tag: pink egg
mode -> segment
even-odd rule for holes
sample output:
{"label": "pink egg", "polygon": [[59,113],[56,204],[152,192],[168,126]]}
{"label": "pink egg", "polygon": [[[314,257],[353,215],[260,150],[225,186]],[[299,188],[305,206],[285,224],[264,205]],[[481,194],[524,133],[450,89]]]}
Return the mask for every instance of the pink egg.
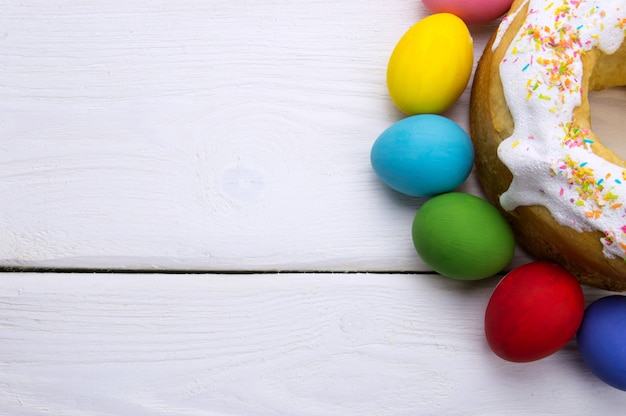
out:
{"label": "pink egg", "polygon": [[513,0],[422,0],[426,8],[433,13],[443,13],[445,12],[457,15],[468,24],[480,24],[488,22],[501,16],[509,10]]}

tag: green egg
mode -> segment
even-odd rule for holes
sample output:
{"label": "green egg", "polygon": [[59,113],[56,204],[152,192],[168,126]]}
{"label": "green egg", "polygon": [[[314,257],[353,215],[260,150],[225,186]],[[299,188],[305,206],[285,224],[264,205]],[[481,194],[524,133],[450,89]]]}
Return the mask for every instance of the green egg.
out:
{"label": "green egg", "polygon": [[508,265],[514,255],[515,247],[514,235],[509,225],[496,208],[481,198],[465,193],[454,192],[437,196],[427,201],[418,211],[413,221],[412,234],[415,248],[421,259],[435,271],[443,276],[463,280],[479,280],[495,275]]}

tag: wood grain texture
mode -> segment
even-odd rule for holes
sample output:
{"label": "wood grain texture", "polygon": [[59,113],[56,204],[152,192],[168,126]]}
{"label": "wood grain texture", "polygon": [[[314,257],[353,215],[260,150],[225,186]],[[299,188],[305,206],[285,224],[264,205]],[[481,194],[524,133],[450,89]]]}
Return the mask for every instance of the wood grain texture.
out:
{"label": "wood grain texture", "polygon": [[[377,135],[402,116],[391,104],[383,81],[388,57],[401,34],[426,13],[419,0],[259,1],[140,0],[85,2],[66,0],[0,1],[0,266],[173,270],[296,270],[427,271],[410,242],[410,223],[422,200],[403,197],[385,188],[371,171],[368,152]],[[0,273],[0,413],[13,416],[214,415],[508,415],[623,414],[626,397],[589,374],[572,343],[554,356],[525,366],[504,362],[489,352],[482,335],[483,310],[498,277],[469,284],[426,274],[114,274]],[[598,124],[617,140],[622,129],[608,111],[624,99],[621,91],[596,95]],[[446,115],[466,128],[469,91]],[[494,24],[472,28],[477,58]],[[481,194],[472,177],[461,190]],[[588,302],[606,293],[586,288]],[[528,261],[520,252],[514,263]]]}
{"label": "wood grain texture", "polygon": [[[573,343],[549,358],[530,364],[510,364],[490,353],[483,338],[482,317],[495,280],[469,284],[431,275],[346,274],[212,275],[95,275],[5,274],[0,276],[0,302],[3,310],[0,320],[0,413],[14,416],[37,415],[298,415],[511,415],[622,414],[626,399],[623,393],[606,385],[588,373]],[[586,291],[588,301],[603,295],[600,291]]]}
{"label": "wood grain texture", "polygon": [[[392,105],[385,86],[386,62],[401,34],[427,13],[420,2],[411,0],[354,2],[322,0],[302,2],[279,0],[221,2],[145,0],[89,2],[31,0],[23,2],[3,2],[0,39],[0,266],[235,270],[429,270],[414,253],[410,238],[410,224],[422,200],[403,197],[382,185],[368,164],[371,144],[382,131],[403,116]],[[447,116],[467,127],[468,90]],[[472,28],[478,58],[494,24]],[[462,190],[480,192],[472,178]]]}

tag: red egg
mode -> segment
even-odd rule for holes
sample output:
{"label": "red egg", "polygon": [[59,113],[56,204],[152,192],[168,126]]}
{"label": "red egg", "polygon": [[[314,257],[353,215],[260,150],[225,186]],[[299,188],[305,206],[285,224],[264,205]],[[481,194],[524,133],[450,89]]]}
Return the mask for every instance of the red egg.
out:
{"label": "red egg", "polygon": [[560,266],[544,262],[535,262],[518,267],[506,275],[496,287],[489,301],[485,315],[485,334],[489,345],[495,354],[506,360],[514,362],[531,362],[548,356],[559,350],[574,337],[582,321],[584,310],[584,298],[581,286],[572,274]]}

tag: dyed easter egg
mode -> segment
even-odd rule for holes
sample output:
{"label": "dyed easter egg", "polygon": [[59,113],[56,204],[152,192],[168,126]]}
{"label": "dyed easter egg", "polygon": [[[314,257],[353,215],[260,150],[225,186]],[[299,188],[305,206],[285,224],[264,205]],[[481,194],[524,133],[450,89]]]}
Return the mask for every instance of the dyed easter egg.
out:
{"label": "dyed easter egg", "polygon": [[387,85],[392,100],[399,109],[410,115],[429,113],[440,113],[451,107],[463,92],[470,78],[473,65],[473,41],[466,25],[460,18],[448,13],[430,15],[416,23],[403,35],[392,52],[387,69]]}
{"label": "dyed easter egg", "polygon": [[545,262],[534,262],[519,267],[507,274],[494,289],[485,312],[485,333],[488,344],[495,354],[506,360],[514,362],[531,362],[548,356],[559,350],[575,336],[583,318],[584,308],[584,298],[581,286],[573,275],[561,266]]}
{"label": "dyed easter egg", "polygon": [[502,270],[512,259],[515,249],[515,244],[512,230],[496,208],[481,198],[463,193],[453,192],[434,197],[426,202],[418,211],[413,221],[412,232],[414,246],[421,259],[435,271],[444,276],[464,280],[476,280],[490,277]]}
{"label": "dyed easter egg", "polygon": [[451,13],[459,17],[468,24],[482,24],[498,18],[508,11],[512,4],[513,0],[491,0],[487,1],[481,0],[422,0],[426,8],[433,13],[440,13],[444,12]]}
{"label": "dyed easter egg", "polygon": [[462,184],[471,172],[474,156],[473,144],[467,133],[457,124],[451,120],[439,115],[426,114],[408,117],[397,122],[384,131],[373,144],[370,156],[372,167],[380,179],[390,187],[402,193],[416,197],[431,196],[450,191]]}
{"label": "dyed easter egg", "polygon": [[585,312],[583,320],[577,336],[578,347],[585,363],[594,374],[608,384],[621,390],[626,390],[626,297],[618,295],[612,295],[597,300],[588,306]]}

